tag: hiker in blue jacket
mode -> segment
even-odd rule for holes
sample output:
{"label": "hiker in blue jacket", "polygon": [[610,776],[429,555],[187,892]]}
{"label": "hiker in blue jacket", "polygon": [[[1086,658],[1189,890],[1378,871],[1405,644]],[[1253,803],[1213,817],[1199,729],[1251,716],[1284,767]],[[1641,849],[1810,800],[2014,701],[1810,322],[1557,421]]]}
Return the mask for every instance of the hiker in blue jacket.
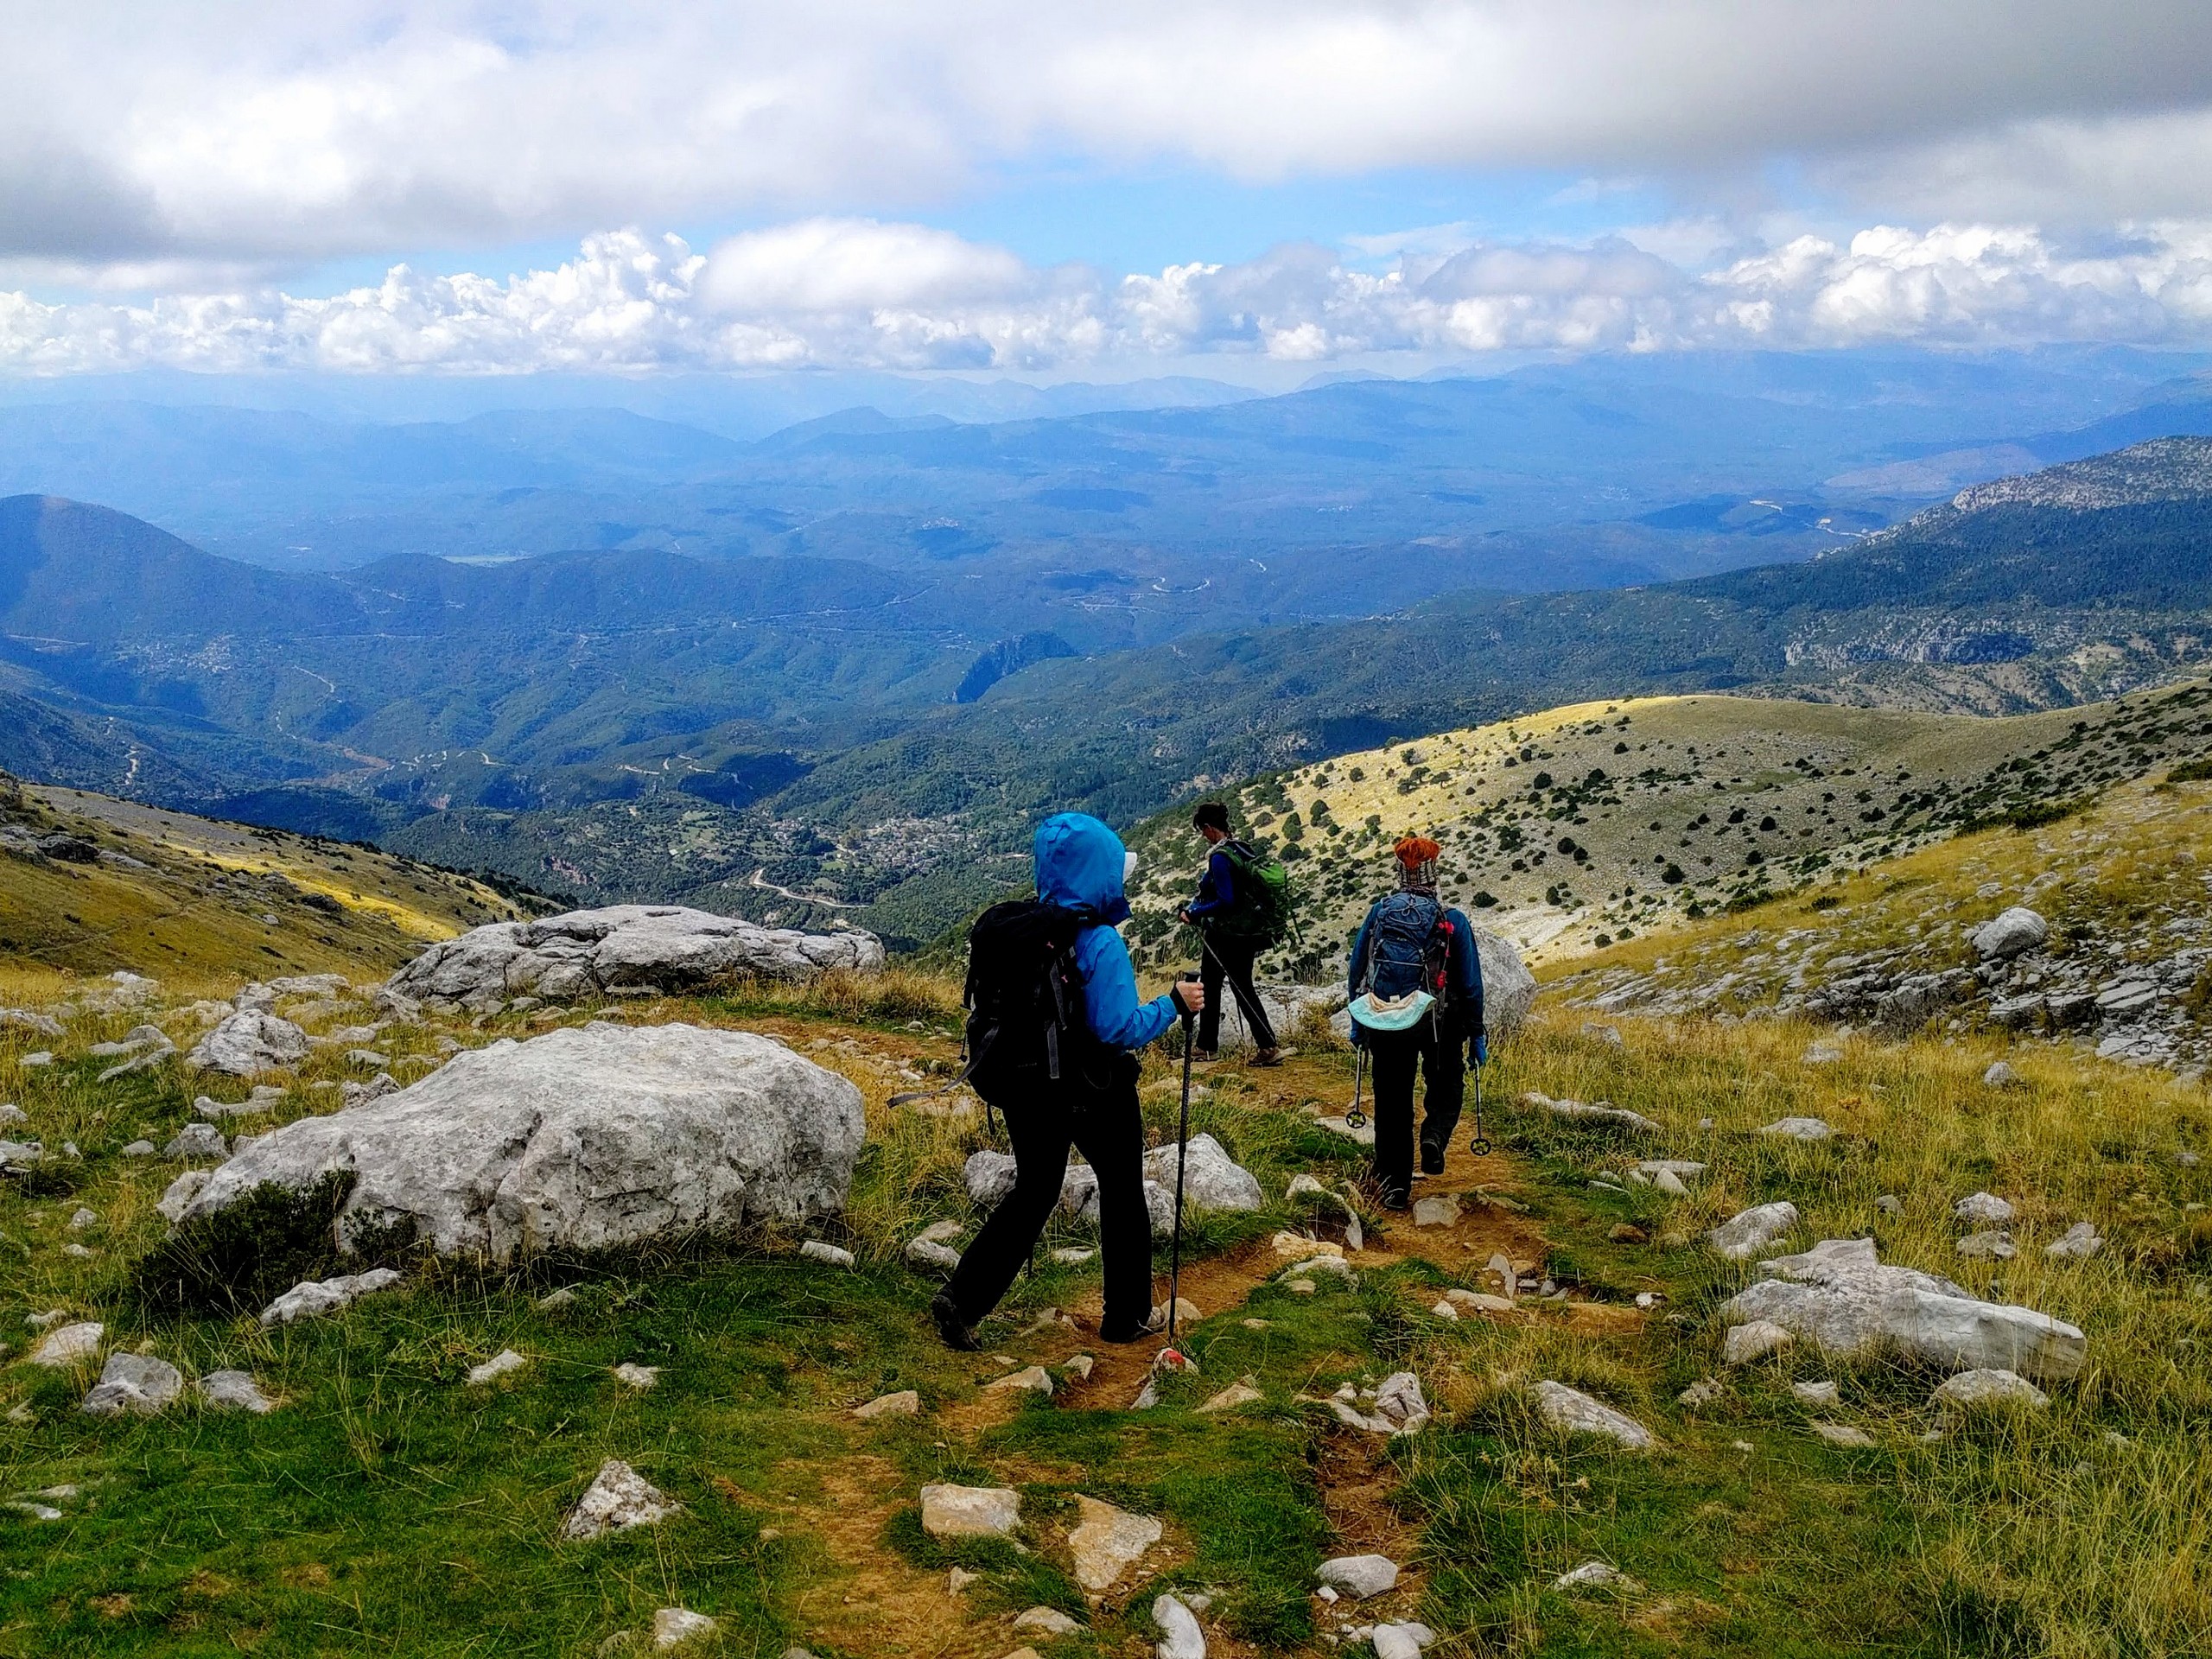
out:
{"label": "hiker in blue jacket", "polygon": [[[1262,943],[1237,926],[1243,916],[1226,804],[1219,802],[1206,802],[1196,808],[1192,821],[1211,849],[1206,871],[1195,897],[1179,912],[1180,920],[1202,931],[1201,974],[1206,1007],[1197,1028],[1194,1059],[1204,1064],[1217,1058],[1222,988],[1225,981],[1243,1015],[1255,1048],[1253,1064],[1262,1066],[1279,1065],[1282,1058],[1271,1022],[1255,986],[1255,963]],[[1246,843],[1233,843],[1250,855]]]}
{"label": "hiker in blue jacket", "polygon": [[980,1345],[972,1328],[995,1307],[1033,1249],[1061,1193],[1071,1147],[1081,1151],[1096,1175],[1104,1303],[1098,1334],[1104,1342],[1128,1342],[1144,1336],[1152,1311],[1151,1225],[1143,1189],[1144,1137],[1135,1053],[1204,1006],[1204,991],[1198,984],[1179,983],[1168,995],[1140,1001],[1132,961],[1116,927],[1131,915],[1124,888],[1135,861],[1109,826],[1088,815],[1066,813],[1046,819],[1034,834],[1033,852],[1039,899],[1096,918],[1078,934],[1073,954],[1084,983],[1084,1014],[1090,1033],[1106,1052],[1103,1066],[1070,1065],[1032,1104],[1004,1113],[1017,1168],[1014,1190],[994,1210],[931,1309],[940,1335],[953,1348],[972,1351]]}
{"label": "hiker in blue jacket", "polygon": [[1409,1205],[1414,1150],[1413,1097],[1417,1071],[1426,1077],[1425,1109],[1419,1138],[1421,1170],[1430,1176],[1443,1173],[1448,1141],[1462,1112],[1466,1058],[1480,1065],[1487,1058],[1480,963],[1471,925],[1460,910],[1443,906],[1437,897],[1438,842],[1425,836],[1408,836],[1395,845],[1400,888],[1375,903],[1354,939],[1349,971],[1352,1040],[1365,1050],[1372,1068],[1375,1132],[1373,1178],[1384,1207],[1402,1210]]}

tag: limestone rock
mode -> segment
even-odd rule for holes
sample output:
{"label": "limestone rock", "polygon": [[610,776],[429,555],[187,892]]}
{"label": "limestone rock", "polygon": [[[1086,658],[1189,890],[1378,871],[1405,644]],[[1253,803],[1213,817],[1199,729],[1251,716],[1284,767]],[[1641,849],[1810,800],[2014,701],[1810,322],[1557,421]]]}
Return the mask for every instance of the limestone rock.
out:
{"label": "limestone rock", "polygon": [[880,1395],[855,1408],[852,1414],[863,1421],[873,1421],[885,1417],[917,1415],[922,1408],[918,1391],[907,1389]]}
{"label": "limestone rock", "polygon": [[662,1367],[645,1366],[626,1362],[612,1367],[612,1375],[624,1385],[641,1392],[650,1390],[657,1385]]}
{"label": "limestone rock", "polygon": [[1124,1511],[1109,1503],[1077,1495],[1078,1520],[1067,1536],[1077,1580],[1086,1591],[1096,1593],[1109,1591],[1164,1534],[1160,1521]]}
{"label": "limestone rock", "polygon": [[109,1355],[99,1382],[84,1398],[80,1409],[93,1415],[153,1415],[176,1399],[183,1388],[183,1377],[175,1366],[153,1356],[118,1351]]}
{"label": "limestone rock", "polygon": [[1960,1372],[1948,1379],[1933,1391],[1929,1403],[1941,1408],[1967,1409],[1983,1407],[2023,1407],[2039,1409],[2048,1406],[2048,1395],[2016,1372],[2005,1369],[1977,1369]]}
{"label": "limestone rock", "polygon": [[98,1353],[105,1338],[105,1325],[99,1322],[86,1321],[60,1325],[50,1330],[26,1357],[26,1363],[57,1369],[73,1366]]}
{"label": "limestone rock", "polygon": [[932,1268],[950,1271],[958,1268],[962,1252],[935,1240],[917,1237],[905,1246],[904,1255],[909,1263],[918,1267]]}
{"label": "limestone rock", "polygon": [[1164,1637],[1155,1648],[1157,1659],[1205,1659],[1206,1643],[1195,1615],[1179,1597],[1165,1593],[1155,1599],[1152,1610],[1153,1620]]}
{"label": "limestone rock", "polygon": [[1759,1134],[1808,1142],[1821,1141],[1830,1138],[1834,1133],[1832,1127],[1821,1118],[1806,1116],[1787,1116],[1760,1128]]}
{"label": "limestone rock", "polygon": [[1842,1448],[1860,1449],[1872,1447],[1876,1443],[1871,1435],[1853,1426],[1822,1421],[1811,1425],[1813,1433],[1827,1443]]}
{"label": "limestone rock", "polygon": [[486,1385],[508,1374],[524,1369],[529,1362],[513,1349],[504,1349],[492,1358],[470,1369],[466,1376],[468,1384],[478,1386]]}
{"label": "limestone rock", "polygon": [[2008,1062],[1998,1060],[1986,1069],[1982,1079],[1985,1085],[1993,1089],[2003,1089],[2016,1085],[2019,1081],[2018,1074]]}
{"label": "limestone rock", "polygon": [[2008,1369],[2037,1380],[2067,1380],[2078,1374],[2086,1362],[2087,1338],[2078,1328],[2028,1308],[1980,1300],[1951,1281],[1878,1262],[1872,1240],[1827,1240],[1802,1255],[1771,1259],[1760,1265],[1763,1278],[1724,1305],[1724,1317],[1733,1322],[1770,1319],[1838,1358],[1872,1357],[1889,1349],[1953,1371],[1974,1369]]}
{"label": "limestone rock", "polygon": [[1661,1125],[1638,1113],[1605,1103],[1588,1103],[1573,1100],[1555,1099],[1532,1090],[1521,1096],[1522,1104],[1567,1122],[1599,1126],[1616,1127],[1639,1134],[1662,1134]]}
{"label": "limestone rock", "polygon": [[244,1007],[228,1016],[200,1039],[188,1057],[188,1063],[198,1069],[218,1071],[242,1077],[299,1063],[308,1058],[313,1046],[302,1028],[262,1008]]}
{"label": "limestone rock", "polygon": [[1958,1255],[1971,1259],[2010,1260],[2018,1253],[2009,1232],[1999,1230],[1977,1231],[1959,1240],[1955,1247]]}
{"label": "limestone rock", "polygon": [[1078,1622],[1065,1614],[1048,1606],[1039,1605],[1031,1607],[1014,1618],[1011,1625],[1016,1631],[1034,1632],[1050,1638],[1074,1634],[1082,1628]]}
{"label": "limestone rock", "polygon": [[264,1393],[251,1374],[242,1370],[225,1370],[208,1373],[200,1377],[199,1386],[203,1399],[212,1407],[241,1410],[262,1415],[275,1408],[275,1402]]}
{"label": "limestone rock", "polygon": [[1417,1376],[1410,1371],[1399,1371],[1388,1376],[1376,1388],[1374,1402],[1376,1413],[1389,1421],[1397,1433],[1413,1433],[1427,1425],[1432,1416]]}
{"label": "limestone rock", "polygon": [[188,1124],[163,1149],[163,1156],[180,1159],[221,1160],[229,1154],[223,1135],[210,1123],[195,1122]]}
{"label": "limestone rock", "polygon": [[1985,1192],[1979,1192],[1958,1201],[1952,1206],[1955,1219],[1986,1225],[2002,1224],[2015,1220],[2017,1212],[2013,1205],[2003,1198]]}
{"label": "limestone rock", "polygon": [[386,988],[415,1002],[482,1005],[527,994],[545,1001],[566,1001],[639,987],[677,991],[750,977],[804,981],[832,969],[869,970],[882,967],[886,957],[880,941],[860,931],[817,935],[772,928],[681,906],[626,905],[569,912],[530,921],[491,924],[434,945],[391,977]]}
{"label": "limestone rock", "polygon": [[467,1052],[410,1088],[353,1110],[299,1120],[271,1132],[219,1169],[187,1209],[184,1224],[227,1207],[264,1182],[302,1191],[334,1169],[356,1175],[339,1224],[341,1245],[361,1226],[411,1221],[417,1237],[444,1255],[480,1255],[504,1262],[541,1249],[603,1248],[766,1217],[796,1224],[842,1211],[864,1133],[861,1095],[850,1083],[757,1034],[676,1025],[632,1028],[599,1023]]}
{"label": "limestone rock", "polygon": [[1757,1205],[1740,1212],[1706,1235],[1707,1241],[1717,1253],[1730,1260],[1749,1260],[1767,1246],[1789,1233],[1798,1224],[1799,1214],[1794,1204],[1785,1200]]}
{"label": "limestone rock", "polygon": [[1478,924],[1472,928],[1484,990],[1484,1031],[1492,1045],[1519,1030],[1535,1005],[1537,991],[1536,982],[1516,944]]}
{"label": "limestone rock", "polygon": [[319,1317],[344,1309],[359,1297],[391,1288],[402,1282],[402,1274],[392,1268],[375,1268],[358,1274],[342,1275],[321,1281],[302,1281],[273,1300],[258,1317],[264,1327],[290,1324],[300,1319]]}
{"label": "limestone rock", "polygon": [[1837,1403],[1840,1399],[1840,1384],[1831,1380],[1795,1382],[1791,1385],[1791,1391],[1794,1397],[1802,1403],[1821,1405]]}
{"label": "limestone rock", "polygon": [[[1202,1133],[1190,1138],[1183,1160],[1184,1197],[1186,1213],[1255,1211],[1262,1207],[1265,1199],[1257,1177],[1235,1162],[1211,1134]],[[1145,1176],[1168,1192],[1171,1201],[1177,1174],[1177,1147],[1172,1144],[1153,1149],[1145,1156]],[[1095,1201],[1090,1212],[1095,1219]]]}
{"label": "limestone rock", "polygon": [[942,1483],[925,1484],[920,1491],[923,1529],[930,1536],[941,1538],[1010,1536],[1020,1523],[1020,1497],[1011,1489],[973,1487]]}
{"label": "limestone rock", "polygon": [[984,1385],[984,1392],[1033,1392],[1049,1396],[1053,1391],[1053,1381],[1042,1366],[1033,1365],[1001,1376]]}
{"label": "limestone rock", "polygon": [[2045,1247],[2045,1255],[2062,1260],[2083,1260],[2097,1254],[2103,1247],[2103,1241],[2093,1223],[2083,1221],[2074,1224],[2059,1238]]}
{"label": "limestone rock", "polygon": [[1687,1408],[1694,1409],[1715,1403],[1723,1396],[1724,1389],[1717,1379],[1705,1378],[1688,1385],[1677,1396],[1677,1403]]}
{"label": "limestone rock", "polygon": [[1631,1418],[1580,1391],[1551,1380],[1538,1382],[1535,1390],[1539,1414],[1549,1426],[1562,1432],[1589,1434],[1611,1440],[1627,1450],[1652,1449],[1658,1442],[1651,1432]]}
{"label": "limestone rock", "polygon": [[211,1178],[213,1172],[205,1168],[184,1171],[171,1183],[156,1205],[156,1210],[173,1227],[180,1221],[195,1198]]}
{"label": "limestone rock", "polygon": [[1200,1413],[1209,1414],[1236,1409],[1243,1406],[1264,1401],[1265,1395],[1249,1377],[1231,1384],[1209,1398],[1197,1408]]}
{"label": "limestone rock", "polygon": [[1605,1562],[1593,1560],[1581,1564],[1554,1580],[1553,1588],[1560,1592],[1586,1588],[1618,1588],[1632,1591],[1643,1588],[1637,1581]]}
{"label": "limestone rock", "polygon": [[1386,1557],[1374,1553],[1335,1558],[1323,1561],[1316,1570],[1317,1580],[1343,1596],[1362,1600],[1388,1592],[1396,1586],[1400,1572],[1398,1565]]}
{"label": "limestone rock", "polygon": [[151,1141],[139,1139],[128,1143],[121,1148],[121,1155],[132,1158],[148,1158],[156,1156],[158,1149]]}
{"label": "limestone rock", "polygon": [[1971,943],[1984,961],[2005,961],[2046,944],[2050,931],[2047,921],[2037,912],[2022,906],[2009,908],[1975,931]]}
{"label": "limestone rock", "polygon": [[1376,1659],[1420,1659],[1424,1650],[1437,1640],[1435,1632],[1424,1624],[1413,1621],[1398,1621],[1378,1624],[1373,1627],[1371,1637]]}
{"label": "limestone rock", "polygon": [[1724,1337],[1723,1363],[1732,1368],[1745,1365],[1788,1347],[1796,1340],[1790,1331],[1770,1320],[1756,1320],[1729,1328]]}
{"label": "limestone rock", "polygon": [[850,1268],[855,1266],[856,1259],[852,1251],[817,1240],[807,1240],[799,1246],[798,1255],[802,1258],[839,1268]]}
{"label": "limestone rock", "polygon": [[656,1523],[681,1511],[683,1506],[652,1485],[625,1461],[607,1458],[563,1526],[561,1536],[569,1541],[588,1541],[616,1531]]}
{"label": "limestone rock", "polygon": [[963,1182],[971,1200],[978,1205],[992,1209],[1012,1193],[1017,1179],[1016,1160],[1010,1154],[985,1148],[970,1154],[963,1166]]}
{"label": "limestone rock", "polygon": [[672,1649],[715,1632],[718,1627],[717,1620],[683,1608],[664,1607],[655,1611],[652,1634],[652,1645],[657,1650]]}
{"label": "limestone rock", "polygon": [[1460,1211],[1457,1198],[1448,1193],[1420,1198],[1414,1205],[1413,1213],[1415,1226],[1421,1228],[1452,1226],[1459,1221]]}

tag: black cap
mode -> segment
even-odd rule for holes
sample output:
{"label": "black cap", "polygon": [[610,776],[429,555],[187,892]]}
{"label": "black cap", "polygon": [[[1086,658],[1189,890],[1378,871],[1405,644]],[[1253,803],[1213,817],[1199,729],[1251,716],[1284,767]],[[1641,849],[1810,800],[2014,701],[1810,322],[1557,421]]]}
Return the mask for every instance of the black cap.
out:
{"label": "black cap", "polygon": [[1230,828],[1229,812],[1224,804],[1218,802],[1207,802],[1199,805],[1193,813],[1192,820],[1193,826],[1201,829],[1211,827],[1226,834]]}

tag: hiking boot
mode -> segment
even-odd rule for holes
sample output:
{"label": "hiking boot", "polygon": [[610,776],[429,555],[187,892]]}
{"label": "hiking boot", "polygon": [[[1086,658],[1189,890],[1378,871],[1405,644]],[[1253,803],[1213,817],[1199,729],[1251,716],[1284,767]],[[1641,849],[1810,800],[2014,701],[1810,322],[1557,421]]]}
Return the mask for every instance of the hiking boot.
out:
{"label": "hiking boot", "polygon": [[1439,1144],[1424,1142],[1421,1148],[1421,1168],[1423,1174],[1434,1176],[1443,1174],[1446,1166],[1446,1148]]}
{"label": "hiking boot", "polygon": [[1258,1050],[1249,1063],[1253,1067],[1272,1067],[1281,1065],[1286,1056],[1283,1050],[1276,1046],[1267,1046]]}
{"label": "hiking boot", "polygon": [[1151,1334],[1147,1326],[1142,1322],[1129,1322],[1124,1324],[1110,1325],[1102,1323],[1097,1332],[1098,1341],[1109,1344],[1126,1344],[1141,1341]]}
{"label": "hiking boot", "polygon": [[1379,1192],[1377,1200],[1380,1207],[1391,1211],[1405,1211],[1410,1208],[1410,1187],[1383,1186]]}
{"label": "hiking boot", "polygon": [[965,1352],[979,1351],[982,1345],[973,1329],[966,1323],[957,1306],[948,1294],[939,1294],[931,1302],[929,1310],[940,1338],[950,1349]]}
{"label": "hiking boot", "polygon": [[1217,1059],[1217,1054],[1216,1051],[1209,1049],[1194,1049],[1192,1053],[1192,1058],[1194,1065],[1209,1065],[1216,1063]]}

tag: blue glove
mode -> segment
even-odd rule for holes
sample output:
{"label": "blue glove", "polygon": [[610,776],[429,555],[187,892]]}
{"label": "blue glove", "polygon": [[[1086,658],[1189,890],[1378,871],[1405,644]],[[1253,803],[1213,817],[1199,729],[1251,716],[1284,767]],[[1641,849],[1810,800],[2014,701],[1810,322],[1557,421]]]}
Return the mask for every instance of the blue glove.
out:
{"label": "blue glove", "polygon": [[1472,1039],[1471,1050],[1476,1065],[1478,1067],[1487,1063],[1488,1051],[1486,1034],[1478,1030]]}

